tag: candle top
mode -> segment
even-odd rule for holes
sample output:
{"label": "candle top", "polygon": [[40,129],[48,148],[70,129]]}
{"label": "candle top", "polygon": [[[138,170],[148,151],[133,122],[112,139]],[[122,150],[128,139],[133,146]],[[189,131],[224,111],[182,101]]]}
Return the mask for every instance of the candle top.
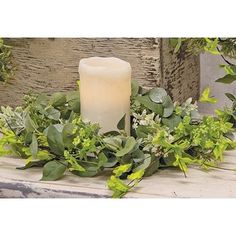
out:
{"label": "candle top", "polygon": [[79,70],[80,74],[81,72],[96,74],[106,73],[111,74],[109,73],[113,74],[115,72],[121,73],[122,72],[127,73],[131,73],[131,68],[130,63],[127,62],[118,58],[112,57],[92,57],[88,58],[85,58],[80,60],[79,66]]}

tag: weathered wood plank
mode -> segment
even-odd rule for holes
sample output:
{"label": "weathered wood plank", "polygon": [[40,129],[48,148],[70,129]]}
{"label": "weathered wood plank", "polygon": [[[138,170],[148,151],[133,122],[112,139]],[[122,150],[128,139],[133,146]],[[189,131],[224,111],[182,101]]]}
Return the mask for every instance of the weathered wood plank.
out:
{"label": "weathered wood plank", "polygon": [[168,90],[170,94],[175,101],[183,102],[189,97],[194,97],[192,98],[197,99],[199,95],[200,79],[200,60],[199,56],[191,55],[193,54],[179,53],[176,54],[172,52],[174,50],[170,46],[167,39],[163,39],[161,42],[161,68],[162,72],[161,81],[161,85]]}
{"label": "weathered wood plank", "polygon": [[149,88],[158,85],[163,86],[168,89],[174,98],[181,101],[190,96],[197,96],[198,92],[199,68],[198,60],[192,56],[178,58],[172,55],[171,50],[167,49],[168,39],[152,38],[58,38],[54,39],[42,38],[33,38],[29,39],[23,38],[11,39],[7,41],[13,48],[14,63],[17,67],[15,78],[6,84],[0,84],[0,105],[11,105],[15,106],[21,103],[22,96],[30,91],[40,93],[45,92],[50,94],[56,91],[65,91],[74,89],[76,85],[75,81],[79,79],[78,68],[80,58],[95,56],[115,56],[130,62],[132,67],[132,78],[138,80],[144,87]]}
{"label": "weathered wood plank", "polygon": [[[106,179],[109,177],[105,175],[92,178],[85,178],[74,176],[69,173],[61,180],[53,182],[40,182],[39,180],[42,174],[42,170],[37,168],[25,170],[16,170],[15,168],[24,164],[24,161],[19,159],[0,157],[0,197],[5,198],[13,197],[22,198],[57,198],[61,197],[78,198],[106,198],[111,196],[111,192],[106,188]],[[174,198],[178,197],[183,198],[205,198],[236,197],[236,172],[217,169],[213,169],[206,172],[197,167],[189,169],[188,177],[184,178],[183,173],[180,171],[172,169],[161,170],[156,174],[143,180],[132,192],[128,193],[126,197],[131,198],[161,198],[165,197],[170,198]],[[236,165],[236,151],[227,151],[225,154],[225,161],[220,167],[235,169]]]}
{"label": "weathered wood plank", "polygon": [[117,39],[101,38],[70,38],[64,39],[60,38],[54,39],[9,39],[8,43],[13,46],[13,53],[15,64],[17,65],[16,78],[5,85],[0,85],[0,100],[1,104],[9,104],[13,105],[17,104],[22,96],[30,91],[52,93],[56,91],[62,91],[71,90],[76,88],[76,82],[79,78],[78,69],[79,62],[81,58],[95,56],[114,56],[129,61],[132,66],[132,77],[140,81],[146,87],[151,87],[155,85],[159,78],[159,40],[151,38],[130,39],[122,38]]}

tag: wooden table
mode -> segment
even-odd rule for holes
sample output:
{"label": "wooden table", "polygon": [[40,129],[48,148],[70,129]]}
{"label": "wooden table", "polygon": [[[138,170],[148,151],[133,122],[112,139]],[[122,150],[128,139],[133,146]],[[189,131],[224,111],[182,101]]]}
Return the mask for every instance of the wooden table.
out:
{"label": "wooden table", "polygon": [[[25,170],[17,170],[16,167],[24,165],[24,160],[12,158],[0,157],[0,197],[5,198],[90,198],[107,198],[111,196],[111,192],[107,189],[106,184],[107,176],[102,176],[91,178],[84,178],[75,176],[68,173],[62,180],[51,182],[45,182],[39,181],[42,174],[42,169],[36,168]],[[182,172],[174,169],[161,170],[153,176],[146,178],[131,192],[126,195],[126,197],[133,198],[221,198],[236,197],[236,172],[219,169],[212,169],[208,171],[204,171],[197,167],[190,168],[186,178],[184,177]],[[227,151],[225,154],[225,160],[220,167],[236,169],[236,151]]]}

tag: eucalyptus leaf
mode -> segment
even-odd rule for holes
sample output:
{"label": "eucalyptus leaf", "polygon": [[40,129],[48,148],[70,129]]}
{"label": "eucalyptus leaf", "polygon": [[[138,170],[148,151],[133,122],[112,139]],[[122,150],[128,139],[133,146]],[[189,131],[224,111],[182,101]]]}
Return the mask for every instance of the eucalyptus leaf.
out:
{"label": "eucalyptus leaf", "polygon": [[163,103],[162,104],[164,108],[163,117],[167,117],[171,116],[174,110],[174,105],[172,101],[172,100],[168,94],[167,97],[166,95],[163,99]]}
{"label": "eucalyptus leaf", "polygon": [[156,103],[163,103],[164,99],[167,95],[167,93],[163,88],[159,88],[158,87],[151,89],[149,93],[149,96],[152,101]]}
{"label": "eucalyptus leaf", "polygon": [[66,166],[63,164],[55,160],[53,160],[44,165],[43,170],[43,176],[41,180],[44,181],[54,181],[59,179],[63,176],[65,171],[66,171]]}
{"label": "eucalyptus leaf", "polygon": [[191,122],[199,122],[201,120],[201,116],[199,112],[194,110],[193,110],[191,111],[190,112],[191,118]]}
{"label": "eucalyptus leaf", "polygon": [[163,114],[163,106],[160,104],[158,104],[154,102],[150,99],[148,95],[143,95],[145,96],[138,96],[137,95],[136,100],[139,102],[143,105],[148,109],[152,111],[156,114],[161,115]]}

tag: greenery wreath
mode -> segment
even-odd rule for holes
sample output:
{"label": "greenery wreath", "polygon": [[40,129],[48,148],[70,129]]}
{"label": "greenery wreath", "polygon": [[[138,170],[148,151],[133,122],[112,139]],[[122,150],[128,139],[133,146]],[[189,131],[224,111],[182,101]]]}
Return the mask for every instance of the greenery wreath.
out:
{"label": "greenery wreath", "polygon": [[[82,177],[91,177],[101,174],[105,171],[111,173],[107,183],[108,188],[113,192],[112,196],[116,198],[123,196],[134,187],[145,177],[152,175],[161,169],[170,167],[179,168],[186,177],[189,165],[198,165],[205,169],[216,168],[223,159],[223,152],[227,149],[236,147],[232,137],[233,125],[230,121],[232,116],[227,111],[216,110],[216,116],[202,116],[198,113],[197,104],[190,98],[181,105],[177,102],[173,102],[171,98],[164,89],[158,87],[148,90],[140,87],[136,80],[132,80],[131,110],[131,133],[129,137],[125,132],[125,115],[117,125],[118,131],[114,131],[103,134],[99,134],[99,124],[84,123],[80,116],[80,100],[79,91],[73,91],[65,93],[57,92],[51,96],[43,95],[26,95],[23,105],[14,109],[10,107],[1,107],[0,120],[0,131],[3,135],[0,139],[0,155],[17,156],[26,160],[25,166],[17,168],[22,170],[35,167],[42,167],[42,181],[54,181],[62,178],[65,172],[69,170],[72,174]],[[216,99],[210,96],[210,89],[206,88],[200,98],[200,102],[208,102],[215,103]]]}

